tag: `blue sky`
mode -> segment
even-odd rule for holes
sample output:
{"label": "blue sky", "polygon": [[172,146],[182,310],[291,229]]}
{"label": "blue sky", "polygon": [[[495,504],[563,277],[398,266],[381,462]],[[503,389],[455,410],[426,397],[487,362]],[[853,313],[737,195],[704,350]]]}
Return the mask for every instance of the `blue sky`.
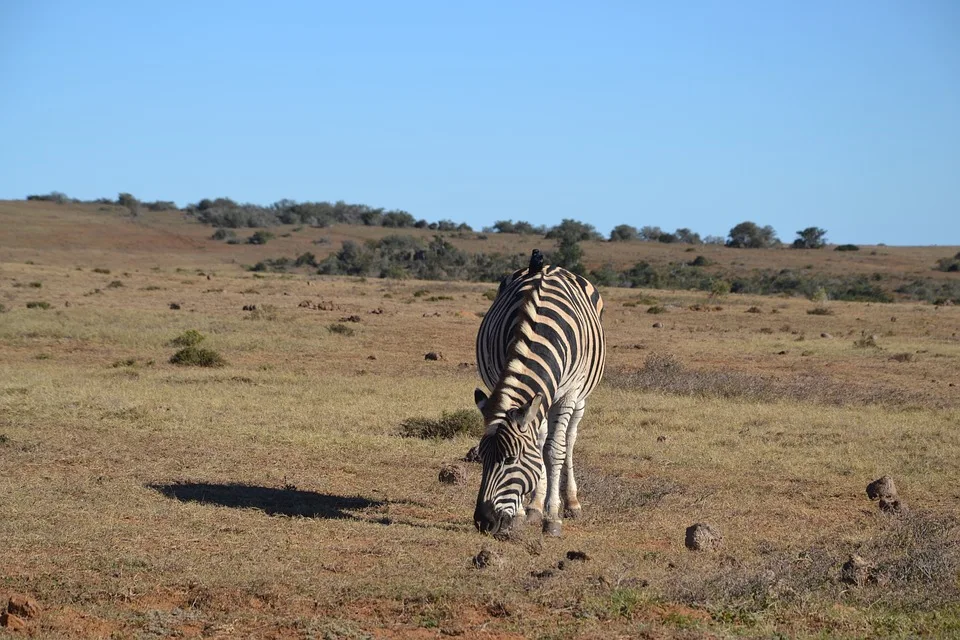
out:
{"label": "blue sky", "polygon": [[604,233],[620,222],[722,235],[743,219],[773,225],[786,242],[803,226],[824,226],[831,241],[900,244],[960,244],[960,3],[951,0],[782,2],[778,1],[456,3],[452,2],[54,2],[16,0],[0,3],[0,199],[59,190],[84,200],[129,191],[144,200],[167,199],[183,204],[218,195],[265,205],[278,199],[343,200],[409,211],[418,218],[464,220],[478,228],[504,218],[551,225],[568,216],[592,223]]}

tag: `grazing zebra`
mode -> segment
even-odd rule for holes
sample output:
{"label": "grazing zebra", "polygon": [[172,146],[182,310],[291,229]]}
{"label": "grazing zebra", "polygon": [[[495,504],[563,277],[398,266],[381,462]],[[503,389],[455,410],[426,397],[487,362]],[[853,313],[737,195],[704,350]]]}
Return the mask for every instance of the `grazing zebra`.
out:
{"label": "grazing zebra", "polygon": [[529,267],[505,277],[477,336],[477,363],[484,384],[493,391],[489,397],[478,387],[474,398],[484,417],[485,433],[480,444],[483,472],[474,515],[475,524],[481,532],[495,533],[510,526],[520,513],[524,498],[533,494],[526,512],[527,523],[542,524],[547,535],[561,535],[560,482],[563,477],[563,500],[568,518],[581,514],[573,468],[573,450],[586,399],[601,379],[604,367],[604,339],[601,321],[603,303],[598,291],[589,281],[562,268],[543,264],[543,256],[535,249]]}

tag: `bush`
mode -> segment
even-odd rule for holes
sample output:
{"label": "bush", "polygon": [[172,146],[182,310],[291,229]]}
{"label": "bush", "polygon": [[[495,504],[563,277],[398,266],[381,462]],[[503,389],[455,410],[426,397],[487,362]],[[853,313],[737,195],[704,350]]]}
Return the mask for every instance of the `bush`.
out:
{"label": "bush", "polygon": [[43,301],[30,301],[26,303],[26,308],[31,309],[37,309],[46,310],[51,307],[50,303]]}
{"label": "bush", "polygon": [[332,333],[349,337],[355,335],[355,330],[347,325],[340,323],[335,323],[328,326],[327,329]]}
{"label": "bush", "polygon": [[109,274],[112,272],[108,269],[102,268],[95,268],[92,270],[94,273],[103,274]]}
{"label": "bush", "polygon": [[257,231],[248,238],[247,241],[248,244],[261,245],[266,244],[270,240],[274,238],[274,234],[270,232],[260,230],[262,231]]}
{"label": "bush", "polygon": [[692,261],[688,262],[688,266],[695,267],[709,266],[712,262],[704,256],[698,254]]}
{"label": "bush", "polygon": [[42,201],[53,202],[57,204],[64,204],[72,202],[72,199],[62,192],[53,191],[48,194],[42,195],[35,194],[31,195],[27,195],[26,200],[29,201]]}
{"label": "bush", "polygon": [[798,238],[792,243],[792,248],[797,249],[818,249],[824,247],[826,243],[826,230],[816,227],[809,227],[805,229],[797,232]]}
{"label": "bush", "polygon": [[661,314],[666,312],[666,307],[659,305],[655,305],[647,308],[647,313],[652,314]]}
{"label": "bush", "polygon": [[835,251],[847,252],[848,251],[858,251],[860,250],[859,246],[852,244],[845,244],[839,245],[835,248]]}
{"label": "bush", "polygon": [[152,212],[173,211],[179,210],[177,206],[173,201],[155,201],[151,202],[143,203],[143,206],[148,210]]}
{"label": "bush", "polygon": [[234,230],[220,227],[212,234],[211,239],[217,241],[230,239],[236,237],[236,234]]}
{"label": "bush", "polygon": [[189,329],[170,341],[170,346],[183,347],[190,347],[195,346],[202,342],[206,337],[198,331],[193,329]]}
{"label": "bush", "polygon": [[124,286],[123,282],[119,280],[115,280],[110,282],[107,286],[109,288],[119,288]]}
{"label": "bush", "polygon": [[834,313],[831,309],[821,306],[813,308],[806,311],[807,315],[816,315],[823,316],[834,315]]}
{"label": "bush", "polygon": [[613,228],[608,239],[612,242],[617,241],[629,241],[639,239],[639,233],[636,228],[626,224],[622,224]]}
{"label": "bush", "polygon": [[482,417],[476,410],[456,410],[451,413],[444,412],[439,419],[432,419],[419,417],[405,420],[400,426],[400,434],[404,437],[414,437],[424,439],[450,439],[463,435],[475,438],[482,437],[484,430],[484,423]]}
{"label": "bush", "polygon": [[2,303],[0,303],[0,313],[6,313],[8,310],[6,306]]}
{"label": "bush", "polygon": [[945,272],[960,272],[960,251],[955,256],[939,259],[936,269]]}
{"label": "bush", "polygon": [[188,346],[178,351],[170,358],[169,362],[176,365],[185,366],[216,367],[223,367],[226,363],[224,359],[218,352],[213,350],[194,346]]}
{"label": "bush", "polygon": [[723,297],[727,295],[731,292],[731,284],[724,280],[716,280],[711,284],[710,297],[717,298]]}

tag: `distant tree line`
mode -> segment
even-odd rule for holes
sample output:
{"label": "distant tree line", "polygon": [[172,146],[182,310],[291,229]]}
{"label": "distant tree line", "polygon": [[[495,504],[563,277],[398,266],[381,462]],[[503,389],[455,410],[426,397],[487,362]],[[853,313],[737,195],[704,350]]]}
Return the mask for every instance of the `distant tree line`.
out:
{"label": "distant tree line", "polygon": [[[336,224],[375,226],[400,229],[411,228],[450,232],[473,232],[470,225],[447,220],[432,222],[417,218],[404,210],[379,208],[340,201],[300,202],[284,199],[267,206],[236,202],[229,198],[204,199],[180,209],[171,201],[141,202],[130,193],[120,193],[116,200],[104,198],[86,202],[71,198],[61,192],[55,191],[45,195],[28,195],[27,199],[60,203],[90,203],[123,206],[136,216],[143,209],[150,211],[180,210],[202,223],[225,229],[260,228],[284,224],[297,224],[324,227]],[[773,248],[783,245],[770,225],[761,226],[748,220],[733,226],[726,238],[710,235],[703,237],[688,228],[679,228],[672,232],[665,231],[658,226],[643,226],[639,228],[626,224],[616,225],[606,239],[611,242],[637,241],[697,245],[723,245],[733,248]],[[484,233],[535,235],[557,241],[559,251],[567,263],[576,264],[579,258],[572,242],[605,240],[593,225],[572,219],[565,219],[555,226],[534,225],[526,221],[500,220],[483,229]],[[826,230],[816,227],[808,227],[799,231],[791,246],[795,249],[820,249],[826,245]],[[837,251],[857,250],[856,245],[839,245]]]}

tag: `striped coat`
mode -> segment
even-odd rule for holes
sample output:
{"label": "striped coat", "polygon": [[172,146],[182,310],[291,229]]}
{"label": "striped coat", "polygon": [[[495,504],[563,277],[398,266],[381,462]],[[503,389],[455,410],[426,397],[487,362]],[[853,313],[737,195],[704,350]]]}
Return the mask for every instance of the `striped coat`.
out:
{"label": "striped coat", "polygon": [[532,494],[527,520],[543,520],[544,530],[552,535],[560,532],[560,484],[563,479],[563,501],[569,515],[579,515],[572,456],[578,426],[587,398],[602,378],[605,352],[601,319],[603,303],[599,293],[589,281],[560,267],[543,265],[539,252],[535,250],[530,266],[505,278],[490,309],[483,319],[477,338],[477,359],[479,372],[486,386],[493,390],[489,397],[479,388],[474,396],[485,418],[486,430],[480,447],[484,468],[474,521],[481,531],[497,532],[520,514],[523,499]]}

